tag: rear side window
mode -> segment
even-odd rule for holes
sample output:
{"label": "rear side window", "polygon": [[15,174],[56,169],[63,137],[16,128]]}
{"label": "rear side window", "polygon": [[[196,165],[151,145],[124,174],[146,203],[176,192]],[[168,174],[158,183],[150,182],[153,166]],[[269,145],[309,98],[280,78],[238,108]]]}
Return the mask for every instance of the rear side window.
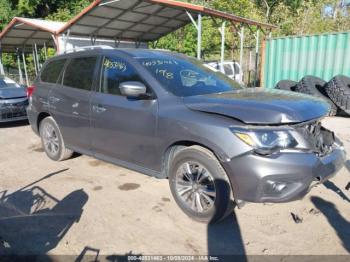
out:
{"label": "rear side window", "polygon": [[240,70],[239,66],[235,63],[234,65],[234,69],[236,74],[240,74]]}
{"label": "rear side window", "polygon": [[121,95],[119,87],[120,83],[128,81],[136,81],[143,82],[134,68],[134,67],[124,60],[117,57],[105,57],[103,60],[101,76],[101,87],[100,91],[103,93],[117,95]]}
{"label": "rear side window", "polygon": [[88,90],[90,91],[92,84],[94,75],[94,71],[97,59],[96,57],[84,57],[72,59],[66,68],[64,75],[63,85],[79,89]]}
{"label": "rear side window", "polygon": [[229,64],[224,64],[224,70],[226,75],[233,75],[233,71],[231,65]]}
{"label": "rear side window", "polygon": [[63,68],[66,61],[66,59],[61,59],[63,60],[58,60],[50,62],[44,69],[40,76],[41,80],[41,81],[49,83],[57,83],[58,78]]}

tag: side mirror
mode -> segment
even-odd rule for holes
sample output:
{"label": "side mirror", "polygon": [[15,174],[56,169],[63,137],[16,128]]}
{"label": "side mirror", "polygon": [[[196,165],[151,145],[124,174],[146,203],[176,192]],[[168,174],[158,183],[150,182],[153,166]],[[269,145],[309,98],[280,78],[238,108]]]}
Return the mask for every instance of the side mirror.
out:
{"label": "side mirror", "polygon": [[120,83],[119,87],[122,95],[123,95],[130,98],[140,98],[144,96],[147,96],[147,89],[145,85],[143,83],[135,81],[126,81],[128,82],[124,82]]}

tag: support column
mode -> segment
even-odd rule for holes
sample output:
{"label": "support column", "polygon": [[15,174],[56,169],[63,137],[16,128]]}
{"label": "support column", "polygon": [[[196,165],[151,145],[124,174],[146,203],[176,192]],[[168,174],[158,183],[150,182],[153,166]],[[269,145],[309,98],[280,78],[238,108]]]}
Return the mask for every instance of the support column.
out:
{"label": "support column", "polygon": [[44,44],[44,48],[43,46],[44,50],[45,62],[47,59],[47,49],[45,41]]}
{"label": "support column", "polygon": [[225,32],[226,22],[224,22],[223,21],[222,26],[219,30],[221,34],[221,61],[220,68],[223,73],[224,73],[224,66],[225,50]]}
{"label": "support column", "polygon": [[198,22],[196,22],[192,15],[187,10],[186,12],[187,14],[190,19],[195,27],[197,31],[197,59],[201,59],[202,41],[202,15],[200,12],[198,15]]}
{"label": "support column", "polygon": [[91,41],[91,45],[94,46],[95,46],[97,38],[95,35],[91,35],[90,39]]}
{"label": "support column", "polygon": [[[242,27],[241,30],[240,34],[239,32],[240,40],[240,61],[241,73],[241,77],[244,70],[243,70],[244,68],[243,62],[244,46],[244,27]],[[243,79],[239,79],[242,81],[243,81]]]}
{"label": "support column", "polygon": [[35,53],[34,48],[32,45],[32,53],[34,66],[36,75],[38,74],[38,70],[37,66]]}
{"label": "support column", "polygon": [[[63,41],[64,49],[62,52],[63,53],[67,51],[67,45],[70,34],[70,29],[68,29],[67,33],[62,36],[63,37]],[[73,48],[74,50],[74,45]]]}
{"label": "support column", "polygon": [[259,37],[260,35],[259,28],[256,33],[256,37],[255,35],[256,40],[255,57],[255,74],[254,83],[255,87],[257,87],[258,75],[259,56]]}
{"label": "support column", "polygon": [[198,21],[197,38],[197,59],[200,60],[201,60],[201,56],[202,42],[202,15],[200,14],[198,14]]}
{"label": "support column", "polygon": [[2,60],[2,54],[0,51],[0,75],[4,75],[5,74],[3,65]]}
{"label": "support column", "polygon": [[1,40],[0,42],[0,74],[3,75],[5,74],[3,65],[2,60],[2,51]]}
{"label": "support column", "polygon": [[27,71],[26,62],[24,51],[22,51],[23,66],[24,67],[26,82],[27,86],[29,86],[29,82],[28,75]]}
{"label": "support column", "polygon": [[37,64],[37,69],[39,74],[39,72],[41,67],[40,62],[40,57],[39,57],[37,48],[37,44],[35,42],[34,47],[36,60]]}
{"label": "support column", "polygon": [[18,68],[19,76],[19,80],[20,84],[22,84],[23,86],[24,82],[21,68],[20,58],[20,54],[18,50],[17,51],[17,60]]}

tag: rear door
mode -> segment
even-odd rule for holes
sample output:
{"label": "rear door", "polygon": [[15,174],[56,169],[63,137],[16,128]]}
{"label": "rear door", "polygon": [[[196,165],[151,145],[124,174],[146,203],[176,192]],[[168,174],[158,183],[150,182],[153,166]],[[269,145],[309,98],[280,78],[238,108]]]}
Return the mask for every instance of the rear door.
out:
{"label": "rear door", "polygon": [[61,84],[56,85],[51,91],[49,99],[51,111],[54,118],[58,124],[66,144],[77,151],[84,152],[90,149],[91,145],[90,114],[91,90],[95,83],[95,76],[98,57],[96,56],[89,56],[85,57],[70,58],[62,76]]}
{"label": "rear door", "polygon": [[54,60],[45,65],[38,79],[35,83],[37,87],[32,98],[32,103],[35,108],[37,112],[50,112],[49,103],[49,98],[51,90],[55,87],[63,70],[64,66],[68,59],[57,59],[59,60]]}
{"label": "rear door", "polygon": [[136,164],[140,166],[152,168],[155,164],[154,153],[157,144],[155,140],[157,105],[157,99],[138,100],[136,99],[130,99],[120,94],[119,84],[126,81],[138,81],[142,82],[147,86],[133,66],[124,58],[113,55],[104,57],[101,65],[100,82],[100,87],[93,96],[92,101],[93,148],[97,157],[116,159]]}

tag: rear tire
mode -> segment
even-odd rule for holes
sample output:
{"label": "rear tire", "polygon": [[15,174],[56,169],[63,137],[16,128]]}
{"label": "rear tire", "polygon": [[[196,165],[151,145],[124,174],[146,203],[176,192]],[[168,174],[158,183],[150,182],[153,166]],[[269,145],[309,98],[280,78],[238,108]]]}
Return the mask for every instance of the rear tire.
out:
{"label": "rear tire", "polygon": [[325,89],[326,81],[314,76],[304,76],[297,85],[296,87],[296,91],[302,93],[314,96],[322,99],[326,101],[331,107],[330,112],[327,114],[330,116],[334,116],[337,114],[338,108],[333,102],[330,98],[329,100],[327,93]]}
{"label": "rear tire", "polygon": [[279,81],[276,85],[275,88],[281,90],[290,91],[294,92],[298,83],[298,82],[291,80],[283,80]]}
{"label": "rear tire", "polygon": [[221,220],[231,213],[234,206],[231,200],[231,188],[229,180],[225,172],[220,163],[212,152],[205,148],[198,146],[192,146],[181,149],[175,153],[171,161],[169,171],[169,183],[172,194],[179,207],[191,218],[197,221],[207,223],[214,223]]}
{"label": "rear tire", "polygon": [[66,148],[61,133],[55,120],[51,117],[47,117],[41,121],[39,126],[39,130],[43,148],[47,156],[51,159],[55,161],[62,161],[68,159],[75,153],[71,150]]}
{"label": "rear tire", "polygon": [[346,76],[341,75],[337,75],[339,76],[336,76],[328,82],[325,89],[328,95],[336,105],[349,115],[350,113],[350,78]]}

